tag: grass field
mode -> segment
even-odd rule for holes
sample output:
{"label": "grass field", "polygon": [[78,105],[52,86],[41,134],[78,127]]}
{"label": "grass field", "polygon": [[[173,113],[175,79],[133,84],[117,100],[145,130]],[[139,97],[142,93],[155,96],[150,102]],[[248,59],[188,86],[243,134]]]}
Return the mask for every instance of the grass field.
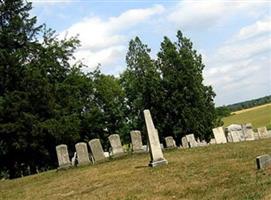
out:
{"label": "grass field", "polygon": [[253,127],[256,128],[264,126],[270,126],[271,129],[271,104],[267,104],[265,105],[264,105],[248,109],[235,112],[235,114],[225,118],[223,118],[224,126],[227,126],[231,124],[250,123],[252,123]]}
{"label": "grass field", "polygon": [[82,200],[109,199],[124,199],[128,200],[147,199],[167,200],[170,199],[199,199],[203,200],[212,199],[236,199],[240,200],[245,199],[262,199],[271,200],[271,169],[267,169],[262,171],[257,171],[255,161],[256,156],[267,153],[271,154],[271,139],[265,139],[256,141],[215,145],[190,149],[180,149],[164,152],[165,157],[170,163],[166,166],[155,168],[146,167],[149,161],[149,154],[132,155],[116,160],[91,166],[71,169],[64,171],[51,171],[14,180],[10,180],[0,181],[0,200],[38,200],[42,199],[57,200],[71,200],[78,199]]}

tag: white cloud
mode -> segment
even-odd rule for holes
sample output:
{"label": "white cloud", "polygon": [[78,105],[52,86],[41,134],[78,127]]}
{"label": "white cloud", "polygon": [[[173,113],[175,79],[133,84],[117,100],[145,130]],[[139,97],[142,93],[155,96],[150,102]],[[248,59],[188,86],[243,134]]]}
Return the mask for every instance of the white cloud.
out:
{"label": "white cloud", "polygon": [[156,5],[152,7],[144,9],[132,9],[125,12],[116,17],[111,17],[106,20],[102,20],[101,18],[97,17],[92,17],[83,19],[82,21],[75,24],[60,34],[60,37],[62,37],[68,33],[68,35],[78,35],[82,46],[78,50],[75,55],[77,59],[81,59],[84,63],[90,67],[90,69],[86,69],[87,71],[94,67],[99,63],[103,66],[106,65],[108,66],[117,65],[120,60],[125,58],[125,51],[127,44],[128,39],[127,34],[127,30],[137,25],[145,22],[152,16],[160,14],[164,11],[164,7],[160,5]]}
{"label": "white cloud", "polygon": [[185,29],[203,29],[201,28],[207,29],[216,25],[220,25],[224,24],[233,15],[241,15],[241,12],[245,12],[247,15],[251,15],[255,16],[260,14],[257,13],[260,12],[262,8],[267,8],[271,5],[267,2],[261,1],[258,2],[254,1],[218,1],[214,0],[206,1],[197,1],[185,0],[180,2],[177,6],[173,8],[168,16],[168,20]]}
{"label": "white cloud", "polygon": [[[206,70],[204,72],[206,79],[206,83],[214,86],[215,90],[218,95],[216,99],[217,104],[220,105],[226,102],[228,103],[232,103],[265,95],[270,94],[271,84],[271,36],[271,29],[264,28],[256,29],[263,20],[261,20],[240,29],[239,32],[232,36],[232,38],[225,42],[214,52],[213,56],[209,56]],[[252,35],[251,31],[253,26],[256,33]]]}
{"label": "white cloud", "polygon": [[237,36],[236,35],[236,40],[239,40],[248,39],[255,36],[262,34],[269,33],[271,32],[271,18],[269,17],[266,18],[262,20],[260,20],[253,24],[245,27],[241,29]]}

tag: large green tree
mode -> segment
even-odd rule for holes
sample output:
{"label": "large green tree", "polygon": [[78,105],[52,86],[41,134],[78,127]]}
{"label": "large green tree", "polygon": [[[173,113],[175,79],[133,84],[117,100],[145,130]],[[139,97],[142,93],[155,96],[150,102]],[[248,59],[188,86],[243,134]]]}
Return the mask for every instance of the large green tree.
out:
{"label": "large green tree", "polygon": [[198,137],[202,138],[209,139],[211,134],[211,130],[215,121],[215,108],[213,99],[215,95],[211,86],[205,86],[203,83],[203,79],[202,72],[204,68],[202,61],[201,55],[196,52],[193,48],[192,42],[188,38],[184,37],[179,30],[177,33],[177,42],[171,42],[169,38],[165,37],[163,42],[161,44],[161,48],[158,54],[157,64],[159,69],[161,72],[161,82],[163,93],[163,102],[159,108],[161,111],[160,115],[161,122],[160,126],[163,131],[173,135],[179,139],[186,134],[193,133]]}
{"label": "large green tree", "polygon": [[120,78],[121,84],[125,91],[125,95],[127,100],[127,115],[131,129],[136,129],[143,130],[144,125],[143,109],[151,109],[154,121],[156,121],[157,112],[159,111],[158,107],[161,102],[160,95],[161,97],[160,82],[160,75],[155,64],[154,60],[152,60],[149,54],[150,50],[146,45],[142,43],[140,39],[137,37],[129,42],[129,47],[128,52],[126,56],[127,68],[123,73]]}
{"label": "large green tree", "polygon": [[121,77],[121,83],[125,90],[130,115],[129,117],[133,128],[142,129],[144,125],[142,113],[144,109],[150,109],[156,126],[159,132],[160,137],[164,137],[170,135],[174,136],[179,143],[181,138],[184,134],[194,133],[197,137],[209,139],[211,134],[211,129],[215,121],[215,111],[213,99],[215,95],[211,87],[203,85],[203,79],[202,72],[204,68],[201,56],[193,48],[192,42],[178,31],[177,36],[177,42],[173,43],[169,38],[165,37],[156,60],[152,60],[149,54],[151,50],[137,37],[129,43],[129,49],[126,58],[127,64],[127,68]]}
{"label": "large green tree", "polygon": [[[71,143],[80,138],[79,132],[80,128],[80,122],[76,113],[72,112],[68,107],[75,101],[64,104],[69,97],[75,94],[67,90],[63,93],[63,88],[68,88],[66,83],[69,78],[74,75],[72,68],[68,62],[79,43],[76,38],[60,40],[56,39],[54,32],[44,26],[36,26],[36,17],[30,17],[31,3],[27,3],[21,0],[1,0],[0,9],[0,100],[0,141],[2,150],[0,154],[1,158],[1,170],[6,169],[11,178],[21,175],[27,169],[34,174],[37,168],[47,168],[52,166],[56,163],[55,154],[55,145],[61,142]],[[64,93],[64,97],[60,95]]]}

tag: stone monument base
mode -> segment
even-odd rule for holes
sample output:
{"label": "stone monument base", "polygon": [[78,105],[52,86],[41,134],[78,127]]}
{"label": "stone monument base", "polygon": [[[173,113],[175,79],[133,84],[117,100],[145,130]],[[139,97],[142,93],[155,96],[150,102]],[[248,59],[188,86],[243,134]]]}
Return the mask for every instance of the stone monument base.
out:
{"label": "stone monument base", "polygon": [[72,167],[72,166],[71,162],[70,164],[65,164],[58,167],[57,170],[63,170],[68,169]]}
{"label": "stone monument base", "polygon": [[150,167],[154,167],[162,165],[168,164],[168,161],[166,159],[162,159],[162,160],[151,161],[149,164]]}

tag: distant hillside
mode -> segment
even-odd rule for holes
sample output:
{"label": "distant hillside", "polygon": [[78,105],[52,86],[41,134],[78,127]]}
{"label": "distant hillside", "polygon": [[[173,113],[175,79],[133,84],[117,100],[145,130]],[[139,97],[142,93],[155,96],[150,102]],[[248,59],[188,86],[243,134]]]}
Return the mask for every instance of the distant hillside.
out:
{"label": "distant hillside", "polygon": [[267,96],[251,100],[246,101],[233,104],[225,106],[232,112],[240,110],[249,108],[261,105],[268,103],[270,103],[271,101],[271,95]]}

